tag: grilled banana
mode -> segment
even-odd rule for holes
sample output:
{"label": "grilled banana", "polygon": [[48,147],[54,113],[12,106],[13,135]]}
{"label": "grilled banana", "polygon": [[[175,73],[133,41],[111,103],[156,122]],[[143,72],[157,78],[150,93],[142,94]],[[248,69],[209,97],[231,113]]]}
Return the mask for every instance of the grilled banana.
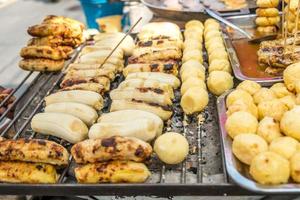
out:
{"label": "grilled banana", "polygon": [[103,108],[103,99],[101,95],[95,92],[90,91],[76,90],[71,90],[69,91],[61,91],[50,95],[46,97],[45,98],[46,104],[47,106],[54,103],[67,102],[73,102],[82,103],[90,106],[96,109],[97,110],[99,110]]}
{"label": "grilled banana", "polygon": [[172,62],[168,62],[166,63],[152,63],[150,64],[144,63],[130,64],[125,67],[123,71],[123,75],[126,77],[128,74],[138,72],[161,72],[174,75],[175,76],[179,75],[178,74],[178,69],[177,71],[178,65],[179,64]]}
{"label": "grilled banana", "polygon": [[[95,69],[99,69],[100,67],[100,64],[90,64],[76,63],[72,63],[71,65],[70,63],[68,70],[86,70]],[[101,68],[102,69],[113,70],[111,71],[117,72],[121,70],[122,68],[118,66],[108,63],[105,63]]]}
{"label": "grilled banana", "polygon": [[164,39],[154,39],[152,40],[142,41],[138,41],[137,44],[138,47],[149,47],[164,48],[172,46],[177,47],[181,49],[182,49],[183,45],[183,42],[180,40]]}
{"label": "grilled banana", "polygon": [[150,62],[156,60],[168,60],[172,59],[177,60],[181,59],[182,55],[181,49],[180,49],[176,47],[158,48],[148,47],[144,47],[142,48],[138,48],[134,49],[133,54],[133,56],[129,58],[129,63],[137,63]]}
{"label": "grilled banana", "polygon": [[134,100],[113,100],[111,106],[110,111],[126,110],[131,109],[143,110],[144,111],[150,112],[157,115],[158,116],[163,120],[167,120],[170,119],[173,113],[169,106],[162,106],[152,103],[145,103],[145,102],[133,99]]}
{"label": "grilled banana", "polygon": [[114,71],[106,69],[92,69],[88,70],[68,70],[67,75],[67,77],[96,77],[103,76],[109,78],[111,80],[113,80],[115,77]]}
{"label": "grilled banana", "polygon": [[30,139],[30,140],[21,138],[23,139],[12,140],[8,139],[6,140],[0,141],[0,161],[20,161],[33,162],[46,163],[56,165],[67,165],[69,156],[68,151],[62,146],[52,141],[39,139]]}
{"label": "grilled banana", "polygon": [[57,103],[51,104],[45,107],[45,111],[46,113],[49,112],[64,113],[72,115],[80,119],[86,124],[89,126],[91,126],[97,120],[98,116],[97,112],[91,107],[84,104],[71,102],[60,102],[62,103]]}
{"label": "grilled banana", "polygon": [[137,79],[135,78],[141,79],[148,80],[146,79],[156,80],[160,82],[168,84],[174,88],[175,89],[179,87],[180,86],[180,82],[178,78],[172,75],[159,72],[139,72],[135,73],[132,73],[127,75],[126,79]]}
{"label": "grilled banana", "polygon": [[171,97],[166,93],[163,90],[154,88],[126,88],[122,89],[117,89],[113,90],[110,92],[110,96],[112,100],[123,100],[121,99],[128,100],[135,99],[150,103],[155,103],[161,105],[172,105]]}
{"label": "grilled banana", "polygon": [[130,161],[110,161],[112,162],[107,162],[92,164],[88,164],[75,168],[75,174],[76,178],[79,183],[119,183],[123,182],[128,183],[141,183],[146,181],[151,174],[147,168],[143,163],[138,163]]}
{"label": "grilled banana", "polygon": [[[94,52],[91,53],[83,55],[79,58],[79,63],[90,64],[103,64],[107,56],[104,56],[100,57],[96,55],[94,55]],[[124,60],[117,57],[109,57],[106,61],[105,63],[109,63],[114,65],[123,66],[124,66]]]}
{"label": "grilled banana", "polygon": [[[102,48],[100,47],[102,46],[88,46],[84,47],[81,53],[81,55],[87,55],[95,57],[101,57],[105,56],[107,57],[112,51],[113,50]],[[123,59],[123,51],[119,49],[115,50],[111,56],[116,57],[120,59]]]}
{"label": "grilled banana", "polygon": [[156,115],[152,113],[140,110],[122,110],[118,111],[107,113],[102,114],[97,121],[100,122],[110,122],[115,123],[124,122],[128,122],[133,121],[139,119],[147,119],[151,120],[155,123],[156,129],[156,136],[158,136],[162,134],[163,126],[163,121]]}
{"label": "grilled banana", "polygon": [[165,93],[166,91],[173,100],[174,96],[173,88],[169,85],[165,83],[163,83],[157,80],[147,79],[146,80],[144,79],[134,78],[136,79],[127,79],[120,83],[120,84],[118,87],[118,89],[131,88],[137,88],[137,87],[141,88],[145,87],[147,88],[160,89],[164,91]]}
{"label": "grilled banana", "polygon": [[59,138],[61,138],[71,143],[76,143],[83,140],[87,138],[88,130],[87,126],[79,119],[78,118],[68,114],[60,113],[39,113],[34,116],[31,122],[31,128],[36,132],[43,134],[55,136]]}
{"label": "grilled banana", "polygon": [[[80,164],[90,163],[94,163],[112,160],[130,160],[138,162],[142,162],[151,156],[152,150],[151,145],[143,141],[136,138],[129,138],[117,136],[107,138],[99,139],[92,139],[86,140],[76,144],[72,147],[71,152],[76,162]],[[114,151],[115,148],[118,151]]]}
{"label": "grilled banana", "polygon": [[[98,93],[104,89],[104,91],[108,91],[110,87],[110,80],[106,77],[102,76],[96,77],[69,77],[68,75],[64,77],[64,78],[60,85],[61,88],[63,89],[67,88],[71,88],[71,86],[75,86],[77,85],[78,90],[84,90],[95,91]],[[88,84],[86,85],[81,85],[83,84]]]}
{"label": "grilled banana", "polygon": [[20,56],[24,58],[42,58],[54,60],[58,60],[67,59],[68,57],[68,55],[60,48],[53,48],[49,46],[26,46],[28,47],[23,47],[20,52]]}
{"label": "grilled banana", "polygon": [[71,86],[64,87],[63,86],[62,91],[74,90],[78,90],[91,91],[96,92],[100,94],[101,94],[108,90],[102,85],[98,83],[80,83],[78,84],[74,84]]}
{"label": "grilled banana", "polygon": [[25,70],[30,71],[43,71],[41,72],[48,71],[57,71],[61,70],[64,66],[64,60],[53,60],[41,58],[36,58],[34,59],[22,59],[19,63],[19,67]]}
{"label": "grilled banana", "polygon": [[19,183],[56,183],[58,176],[54,167],[54,166],[47,164],[38,163],[16,162],[17,161],[11,162],[7,162],[1,161],[0,164],[0,182]]}
{"label": "grilled banana", "polygon": [[92,126],[89,131],[89,138],[94,139],[100,138],[104,138],[114,136],[133,137],[138,138],[144,141],[149,141],[153,140],[156,136],[157,131],[156,129],[157,127],[153,120],[152,120],[144,118],[142,119],[136,119],[131,121],[123,122],[103,122],[97,123]]}

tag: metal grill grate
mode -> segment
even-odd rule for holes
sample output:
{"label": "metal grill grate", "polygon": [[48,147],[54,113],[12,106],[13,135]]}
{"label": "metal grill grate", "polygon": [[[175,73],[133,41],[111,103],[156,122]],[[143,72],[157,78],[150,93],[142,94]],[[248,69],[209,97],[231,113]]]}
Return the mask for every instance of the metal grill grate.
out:
{"label": "metal grill grate", "polygon": [[[70,164],[65,168],[60,171],[60,177],[57,184],[12,184],[0,183],[0,194],[20,194],[43,195],[157,195],[161,196],[184,195],[224,195],[228,194],[237,195],[249,194],[248,192],[228,182],[222,162],[217,118],[217,114],[215,102],[215,97],[211,96],[209,105],[202,115],[205,123],[199,124],[197,116],[185,117],[179,105],[180,99],[179,91],[175,91],[174,114],[171,121],[166,124],[165,131],[174,131],[182,133],[189,140],[190,152],[186,160],[181,164],[173,166],[166,165],[162,163],[154,156],[148,164],[147,164],[152,174],[148,181],[142,184],[77,184],[74,176],[73,169],[75,165],[70,156]],[[35,77],[31,83],[14,103],[16,107],[14,118],[2,127],[1,136],[16,139],[20,137],[31,138],[43,138],[55,141],[70,149],[71,145],[64,141],[52,136],[46,136],[33,132],[30,128],[30,121],[35,114],[43,109],[44,97],[58,89],[58,86],[63,76],[63,73],[40,73]],[[34,73],[29,72],[15,89],[11,95],[15,94]],[[112,86],[114,89],[123,77],[118,76]],[[110,101],[107,94],[105,98],[106,105],[104,111],[109,107]],[[11,110],[9,109],[0,117],[0,121],[4,121],[6,114]],[[8,97],[0,104],[2,105],[10,98]],[[70,61],[71,62],[75,61],[76,56]]]}

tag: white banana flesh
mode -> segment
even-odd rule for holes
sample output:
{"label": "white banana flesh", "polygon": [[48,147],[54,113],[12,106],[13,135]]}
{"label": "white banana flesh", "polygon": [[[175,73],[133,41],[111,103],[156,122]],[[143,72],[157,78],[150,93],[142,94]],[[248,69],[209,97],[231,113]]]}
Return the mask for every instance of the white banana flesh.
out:
{"label": "white banana flesh", "polygon": [[71,102],[61,102],[63,103],[59,103],[51,104],[45,107],[45,112],[48,113],[63,113],[72,115],[78,118],[83,121],[86,125],[90,126],[94,124],[98,117],[96,110],[91,107],[84,104]]}
{"label": "white banana flesh", "polygon": [[105,122],[97,123],[92,126],[89,131],[89,138],[94,139],[101,138],[105,138],[113,136],[134,137],[140,139],[144,141],[149,141],[153,140],[156,136],[156,132],[157,132],[155,123],[151,120],[147,119],[143,118],[145,119],[137,119],[132,121],[122,122]]}
{"label": "white banana flesh", "polygon": [[101,110],[103,107],[103,100],[102,96],[98,93],[92,91],[78,90],[71,90],[67,91],[62,91],[55,93],[52,94],[46,97],[45,96],[46,106],[47,106],[51,104],[65,102],[73,102],[82,103],[90,106],[96,109],[97,110]]}
{"label": "white banana flesh", "polygon": [[68,114],[60,113],[37,113],[33,118],[31,122],[31,127],[33,131],[43,134],[47,135],[51,135],[56,137],[61,138],[71,143],[76,143],[81,141],[87,138],[88,134],[88,129],[86,125],[78,118]]}
{"label": "white banana flesh", "polygon": [[172,110],[165,106],[163,106],[155,105],[143,102],[136,101],[130,100],[113,100],[111,106],[110,111],[116,111],[123,110],[134,109],[146,111],[154,114],[158,116],[163,120],[167,120],[170,119],[173,113]]}
{"label": "white banana flesh", "polygon": [[163,122],[161,118],[160,118],[156,115],[152,113],[140,110],[121,110],[119,111],[118,111],[102,114],[97,121],[98,122],[106,122],[106,123],[110,122],[115,123],[124,122],[128,122],[133,121],[139,119],[147,119],[151,120],[155,123],[156,129],[156,136],[158,136],[162,134],[163,128]]}
{"label": "white banana flesh", "polygon": [[174,75],[158,72],[138,72],[134,73],[130,73],[126,78],[127,79],[137,79],[135,78],[143,79],[147,79],[156,80],[160,82],[162,82],[168,84],[174,88],[175,89],[179,87],[180,85],[180,80],[176,77]]}

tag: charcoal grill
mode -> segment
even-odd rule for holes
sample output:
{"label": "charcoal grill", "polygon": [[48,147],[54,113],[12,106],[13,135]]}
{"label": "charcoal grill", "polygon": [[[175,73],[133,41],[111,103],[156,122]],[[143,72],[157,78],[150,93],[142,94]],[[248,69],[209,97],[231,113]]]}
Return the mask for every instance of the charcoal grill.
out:
{"label": "charcoal grill", "polygon": [[[173,166],[166,165],[160,162],[154,155],[150,162],[147,164],[152,174],[147,183],[137,184],[79,184],[74,177],[73,169],[75,164],[70,156],[70,164],[65,168],[60,170],[60,177],[56,184],[20,184],[0,183],[0,195],[39,195],[52,196],[63,195],[67,196],[80,195],[118,195],[122,196],[151,195],[161,196],[192,195],[210,196],[245,195],[254,195],[253,193],[239,187],[232,183],[227,176],[223,162],[221,149],[215,97],[211,95],[208,107],[199,116],[184,116],[179,104],[180,100],[179,91],[175,91],[176,97],[174,105],[174,115],[170,121],[165,125],[165,131],[177,131],[185,135],[189,141],[190,151],[186,160],[181,164]],[[17,92],[23,91],[13,104],[16,108],[14,118],[7,123],[2,125],[0,135],[9,138],[42,138],[55,141],[70,149],[71,145],[61,139],[50,136],[46,136],[33,132],[30,128],[30,122],[33,116],[37,113],[43,111],[44,103],[44,97],[60,88],[59,83],[63,77],[63,73],[40,73],[34,78],[36,74],[32,72],[29,72],[20,83],[6,99],[0,104],[1,105]],[[108,112],[110,101],[108,95],[105,95],[105,107],[102,112]],[[123,77],[119,74],[111,87],[115,89]],[[32,82],[26,89],[22,91],[25,82],[33,78]],[[9,108],[0,118],[0,122],[4,122],[6,114],[11,110]],[[77,56],[76,54],[68,63],[74,62]],[[199,122],[199,118],[203,118],[203,122]]]}

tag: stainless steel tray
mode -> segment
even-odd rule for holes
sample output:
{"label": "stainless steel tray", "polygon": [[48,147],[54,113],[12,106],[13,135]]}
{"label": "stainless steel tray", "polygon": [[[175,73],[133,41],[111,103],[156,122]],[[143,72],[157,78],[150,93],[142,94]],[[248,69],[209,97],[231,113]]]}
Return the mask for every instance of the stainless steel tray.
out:
{"label": "stainless steel tray", "polygon": [[[247,76],[242,72],[241,68],[241,64],[238,58],[238,56],[235,49],[233,45],[233,40],[237,40],[245,38],[244,36],[236,32],[232,33],[229,33],[227,28],[227,26],[223,32],[223,35],[225,46],[229,55],[229,59],[232,66],[233,71],[236,78],[242,81],[247,80],[251,80],[259,83],[264,86],[268,86],[281,81],[283,80],[282,76],[278,76],[266,77],[256,78]],[[235,16],[231,17],[227,17],[227,19],[252,34],[254,33],[255,27],[254,18],[255,20],[256,15],[252,14],[251,15]],[[230,34],[234,34],[234,36],[229,36]]]}
{"label": "stainless steel tray", "polygon": [[233,90],[231,90],[220,96],[217,100],[217,105],[219,124],[220,133],[221,141],[221,147],[224,159],[224,162],[227,173],[232,180],[241,187],[256,193],[281,194],[300,194],[300,184],[291,183],[271,186],[259,184],[252,180],[248,172],[248,167],[240,162],[232,153],[232,142],[231,138],[227,134],[225,127],[225,123],[227,118],[226,113],[226,107],[225,103],[227,95]]}

